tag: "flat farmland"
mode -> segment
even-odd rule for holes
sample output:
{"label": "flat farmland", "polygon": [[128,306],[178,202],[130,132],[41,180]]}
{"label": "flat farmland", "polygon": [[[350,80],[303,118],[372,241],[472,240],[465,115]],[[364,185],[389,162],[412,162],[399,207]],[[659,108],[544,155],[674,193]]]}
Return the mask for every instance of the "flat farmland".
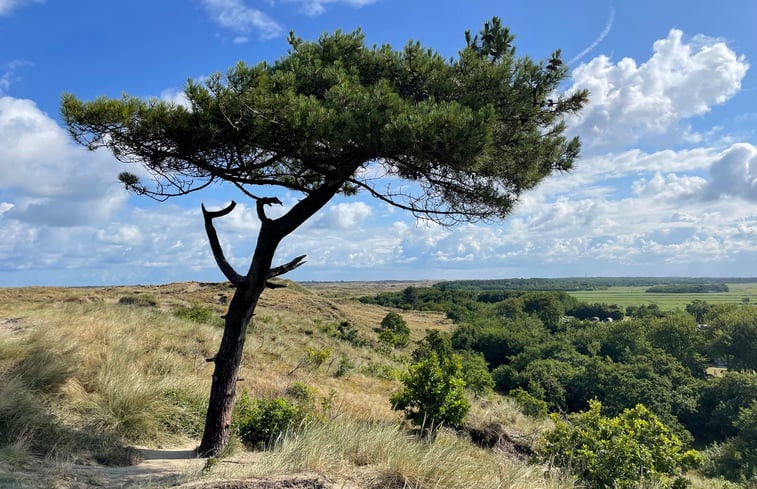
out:
{"label": "flat farmland", "polygon": [[696,299],[703,300],[713,304],[726,303],[741,303],[745,297],[751,302],[757,303],[757,281],[748,283],[727,283],[729,291],[720,293],[646,293],[647,286],[637,287],[627,286],[611,287],[604,290],[582,291],[572,291],[568,293],[581,301],[591,303],[596,302],[614,304],[625,307],[630,305],[655,304],[663,310],[683,309],[689,303]]}

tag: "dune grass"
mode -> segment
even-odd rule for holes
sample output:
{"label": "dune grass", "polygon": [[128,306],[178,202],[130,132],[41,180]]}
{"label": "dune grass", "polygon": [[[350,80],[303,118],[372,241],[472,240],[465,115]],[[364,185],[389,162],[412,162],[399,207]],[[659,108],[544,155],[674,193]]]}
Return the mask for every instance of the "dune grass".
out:
{"label": "dune grass", "polygon": [[262,454],[250,462],[239,465],[221,465],[213,475],[222,478],[234,478],[304,472],[322,473],[345,480],[359,481],[358,487],[395,488],[437,488],[442,489],[471,488],[570,488],[574,485],[569,477],[554,473],[545,478],[543,467],[505,457],[495,451],[478,448],[464,438],[452,433],[441,432],[433,441],[416,438],[400,425],[386,422],[362,422],[343,417],[324,424],[315,423],[289,434],[279,441],[273,450]]}

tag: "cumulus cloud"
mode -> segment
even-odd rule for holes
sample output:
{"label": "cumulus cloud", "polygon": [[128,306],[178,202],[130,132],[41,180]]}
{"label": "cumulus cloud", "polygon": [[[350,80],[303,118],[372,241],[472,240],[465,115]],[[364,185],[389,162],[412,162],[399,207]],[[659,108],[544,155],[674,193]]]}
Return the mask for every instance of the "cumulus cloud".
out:
{"label": "cumulus cloud", "polygon": [[723,103],[737,92],[749,66],[743,55],[738,55],[720,40],[698,36],[689,43],[684,41],[682,31],[673,28],[667,38],[654,42],[652,57],[640,66],[630,57],[613,64],[607,56],[600,56],[576,68],[573,73],[573,89],[584,88],[590,90],[590,101],[580,114],[569,120],[572,132],[582,135],[585,147],[589,149],[623,147],[646,138],[670,135],[680,139],[687,137],[687,129],[679,126],[679,122],[690,117],[706,113],[714,105]]}
{"label": "cumulus cloud", "polygon": [[676,174],[664,174],[657,172],[652,178],[646,179],[640,179],[634,182],[632,186],[632,190],[634,194],[650,198],[654,200],[683,200],[691,198],[700,193],[705,186],[706,182],[702,177],[684,175],[680,176]]}
{"label": "cumulus cloud", "polygon": [[753,202],[757,201],[757,147],[747,143],[739,143],[732,146],[722,153],[719,159],[713,163],[710,169],[710,179],[704,191],[704,198],[712,199],[724,196],[738,197]]}
{"label": "cumulus cloud", "polygon": [[11,15],[12,11],[16,9],[24,6],[28,4],[37,3],[44,3],[44,0],[0,0],[0,17]]}
{"label": "cumulus cloud", "polygon": [[117,171],[114,160],[101,153],[92,153],[71,143],[66,133],[31,101],[7,97],[0,97],[0,188],[14,206],[3,214],[3,218],[60,226],[69,226],[104,220],[124,204],[129,196],[117,181]]}
{"label": "cumulus cloud", "polygon": [[360,224],[373,214],[373,209],[364,202],[358,201],[356,202],[342,202],[330,205],[325,212],[318,216],[315,221],[314,226],[341,229],[345,229],[352,228]]}
{"label": "cumulus cloud", "polygon": [[282,35],[283,29],[277,22],[262,11],[247,6],[243,0],[202,0],[203,5],[212,18],[220,27],[228,29],[238,34],[234,41],[235,43],[246,42],[247,38],[245,35],[252,31],[256,31],[261,39],[271,39]]}

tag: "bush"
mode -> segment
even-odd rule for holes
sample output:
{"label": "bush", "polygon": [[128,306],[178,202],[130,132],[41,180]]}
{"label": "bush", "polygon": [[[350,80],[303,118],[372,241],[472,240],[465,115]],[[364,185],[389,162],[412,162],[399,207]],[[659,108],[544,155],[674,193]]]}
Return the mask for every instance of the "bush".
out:
{"label": "bush", "polygon": [[366,342],[365,339],[360,336],[358,330],[348,321],[342,321],[337,325],[336,330],[338,338],[344,341],[346,341],[357,347],[365,346]]}
{"label": "bush", "polygon": [[235,423],[235,430],[241,441],[248,447],[253,449],[264,448],[270,448],[280,436],[300,424],[304,419],[302,410],[289,400],[280,398],[267,400],[263,399],[250,401],[246,391],[240,398],[237,404],[237,419]]}
{"label": "bush", "polygon": [[396,334],[400,334],[409,335],[410,331],[408,326],[405,320],[398,313],[390,312],[385,316],[381,322],[381,330],[389,330]]}
{"label": "bush", "polygon": [[156,307],[158,303],[154,296],[148,295],[142,296],[132,295],[121,297],[118,302],[122,305],[129,305],[147,307]]}
{"label": "bush", "polygon": [[428,358],[410,366],[409,370],[403,377],[402,381],[405,387],[390,398],[395,410],[403,410],[407,419],[427,432],[433,432],[442,425],[456,427],[461,424],[470,408],[470,404],[465,396],[465,384],[461,377],[461,361],[456,355],[440,359],[434,351]]}
{"label": "bush", "polygon": [[398,313],[390,312],[384,318],[381,322],[378,339],[380,343],[397,348],[405,347],[409,344],[410,338],[410,331],[404,319]]}
{"label": "bush", "polygon": [[174,311],[174,316],[202,324],[211,324],[219,326],[223,326],[223,319],[216,315],[216,314],[209,306],[198,304],[194,304],[189,307],[180,307]]}
{"label": "bush", "polygon": [[733,481],[755,481],[757,477],[757,401],[753,401],[750,407],[742,408],[734,425],[738,430],[737,436],[728,440],[721,444],[713,444],[705,453],[706,462],[704,472],[711,476],[722,476]]}
{"label": "bush", "polygon": [[567,422],[554,415],[555,429],[545,434],[540,450],[544,459],[572,471],[592,488],[606,488],[629,489],[637,487],[642,480],[655,483],[660,487],[680,487],[684,482],[680,474],[681,470],[700,464],[702,460],[695,451],[684,452],[681,441],[660,422],[657,417],[641,404],[632,409],[627,409],[617,417],[607,418],[601,415],[601,402],[592,400],[588,411],[571,416]]}
{"label": "bush", "polygon": [[518,372],[508,365],[500,365],[493,370],[491,374],[494,381],[496,389],[504,394],[517,387],[519,383],[519,376]]}
{"label": "bush", "polygon": [[349,372],[353,370],[355,366],[348,356],[343,355],[340,359],[335,372],[333,373],[334,377],[342,377],[346,376]]}
{"label": "bush", "polygon": [[494,381],[487,367],[487,364],[482,354],[468,351],[460,353],[462,364],[462,377],[469,391],[478,396],[483,396],[491,393],[495,385]]}
{"label": "bush", "polygon": [[409,335],[397,334],[389,330],[383,330],[379,332],[378,339],[379,343],[388,347],[393,348],[402,348],[408,345],[410,340]]}
{"label": "bush", "polygon": [[509,396],[514,399],[523,414],[537,418],[542,418],[546,417],[548,413],[547,404],[546,402],[533,396],[521,388],[517,388],[510,391]]}

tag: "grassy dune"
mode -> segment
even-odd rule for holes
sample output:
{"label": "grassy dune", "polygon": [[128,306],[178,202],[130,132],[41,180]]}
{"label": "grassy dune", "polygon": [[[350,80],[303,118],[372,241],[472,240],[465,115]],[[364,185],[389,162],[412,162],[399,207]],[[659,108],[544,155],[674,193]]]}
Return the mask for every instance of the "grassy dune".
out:
{"label": "grassy dune", "polygon": [[[165,447],[195,443],[201,432],[212,366],[204,360],[215,353],[222,333],[215,316],[223,313],[231,291],[226,285],[186,283],[155,287],[49,288],[0,289],[0,487],[93,487],[103,484],[96,476],[81,477],[80,471],[99,463],[114,465],[139,463],[139,453],[130,446]],[[447,433],[430,442],[416,439],[387,402],[412,348],[381,354],[375,346],[375,329],[387,310],[353,301],[348,294],[321,286],[306,288],[295,286],[266,292],[250,330],[239,388],[253,398],[281,397],[297,381],[312,386],[323,419],[281,439],[273,450],[260,453],[237,452],[238,463],[222,463],[208,472],[185,473],[180,480],[231,478],[312,472],[359,487],[507,488],[574,487],[570,479],[553,474],[545,478],[545,470],[502,451],[478,448],[465,437]],[[504,426],[533,441],[546,426],[522,415],[504,398],[476,402],[468,421],[472,426]],[[416,341],[430,328],[449,330],[452,324],[439,314],[402,312]],[[358,346],[338,338],[335,327],[342,321],[350,321],[367,344]],[[201,323],[176,314],[200,303],[215,313]],[[317,368],[304,361],[309,350],[330,351],[329,359]]]}

